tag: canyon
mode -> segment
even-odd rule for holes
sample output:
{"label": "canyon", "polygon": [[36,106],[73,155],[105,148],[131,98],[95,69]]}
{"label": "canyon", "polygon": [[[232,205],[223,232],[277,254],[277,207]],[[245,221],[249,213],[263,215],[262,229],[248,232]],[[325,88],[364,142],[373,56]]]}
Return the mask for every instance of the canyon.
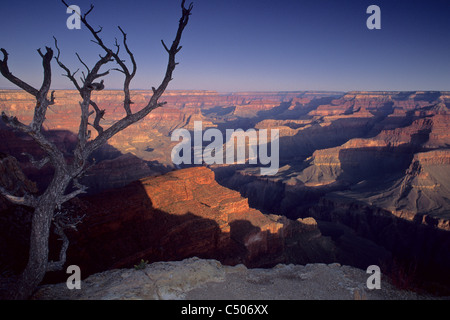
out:
{"label": "canyon", "polygon": [[[195,256],[216,260],[228,265],[243,263],[248,267],[271,267],[279,263],[338,262],[364,269],[371,264],[378,264],[394,277],[404,273],[428,289],[449,292],[450,247],[450,92],[413,91],[409,92],[263,92],[220,93],[212,91],[169,91],[162,97],[168,104],[154,111],[146,118],[117,135],[91,158],[96,162],[82,182],[89,187],[89,194],[73,201],[68,207],[86,217],[76,232],[72,232],[68,258],[84,266],[87,275],[119,267],[131,267],[142,259],[152,262],[183,259]],[[280,169],[275,176],[261,176],[259,168],[252,165],[173,166],[170,155],[176,142],[171,141],[171,133],[178,128],[193,130],[195,121],[202,121],[204,128],[231,129],[279,129]],[[5,172],[16,172],[1,179],[2,186],[11,187],[18,179],[23,187],[38,193],[50,181],[52,170],[49,166],[39,170],[32,167],[24,151],[40,159],[42,152],[32,141],[0,124],[0,133]],[[75,146],[79,115],[77,91],[57,91],[55,104],[48,113],[46,132],[60,148],[69,151]],[[16,253],[26,251],[26,236],[14,238],[14,231],[26,235],[26,223],[10,217],[12,212],[20,212],[20,217],[28,215],[25,208],[13,208],[2,200],[2,218],[9,225],[0,231],[7,244],[3,260],[14,255],[17,268],[23,264],[23,257]],[[2,90],[0,94],[0,109],[26,123],[32,119],[34,105],[25,92]],[[95,94],[96,103],[105,111],[105,126],[122,117],[125,112],[118,107],[123,99],[121,91],[105,90]],[[132,91],[133,111],[143,108],[152,91]],[[47,281],[57,281],[61,275],[52,275]],[[54,250],[58,245],[57,239],[53,239]]]}

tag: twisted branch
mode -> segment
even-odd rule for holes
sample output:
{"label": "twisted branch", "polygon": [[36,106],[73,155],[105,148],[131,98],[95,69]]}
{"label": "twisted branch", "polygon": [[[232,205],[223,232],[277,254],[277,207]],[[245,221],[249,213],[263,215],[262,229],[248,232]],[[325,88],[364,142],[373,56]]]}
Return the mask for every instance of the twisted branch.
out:
{"label": "twisted branch", "polygon": [[30,159],[29,160],[34,167],[40,170],[41,169],[50,161],[50,159],[49,157],[45,157],[40,160],[35,160],[33,156],[31,154],[24,152],[23,151],[22,155],[26,156]]}
{"label": "twisted branch", "polygon": [[1,186],[0,187],[0,194],[2,195],[11,202],[15,204],[20,205],[32,207],[36,206],[37,202],[36,198],[33,196],[27,193],[23,196],[16,196],[11,193],[7,190]]}
{"label": "twisted branch", "polygon": [[86,215],[80,216],[73,216],[73,213],[67,210],[68,211],[60,211],[55,214],[53,219],[54,231],[59,236],[62,243],[59,255],[59,261],[49,261],[47,265],[47,272],[58,271],[62,269],[66,261],[66,256],[67,250],[69,246],[69,240],[66,234],[65,235],[65,230],[70,229],[77,230],[77,225],[81,223]]}

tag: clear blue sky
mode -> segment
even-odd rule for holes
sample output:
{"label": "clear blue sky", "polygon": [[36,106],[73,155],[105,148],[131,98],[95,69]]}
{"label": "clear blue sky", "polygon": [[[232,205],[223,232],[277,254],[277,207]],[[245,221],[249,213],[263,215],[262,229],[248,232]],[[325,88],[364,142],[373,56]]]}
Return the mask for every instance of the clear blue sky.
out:
{"label": "clear blue sky", "polygon": [[[195,0],[192,18],[182,40],[183,49],[178,56],[179,64],[169,89],[201,89],[223,91],[253,91],[330,90],[339,91],[362,90],[450,90],[450,0],[415,1],[409,0],[271,0]],[[68,30],[66,26],[67,14],[60,0],[43,1],[5,0],[2,4],[0,23],[0,46],[10,53],[10,69],[16,75],[38,87],[42,78],[41,60],[35,49],[53,45],[52,35],[57,36],[62,52],[61,59],[75,70],[80,66],[75,56],[76,51],[91,65],[102,51],[91,42],[92,37],[84,27],[80,30]],[[159,40],[171,43],[180,17],[180,0],[90,0],[69,0],[69,4],[79,5],[84,13],[92,2],[96,9],[88,16],[92,26],[103,26],[102,39],[111,45],[117,36],[120,40],[119,25],[128,33],[130,48],[134,51],[138,64],[138,72],[132,88],[146,89],[158,85],[164,74],[167,56]],[[368,30],[366,8],[374,3],[381,8],[381,30]],[[62,76],[59,67],[53,63],[53,88],[72,88],[70,82]],[[121,88],[120,76],[105,78],[107,88]],[[0,88],[13,88],[1,76]]]}

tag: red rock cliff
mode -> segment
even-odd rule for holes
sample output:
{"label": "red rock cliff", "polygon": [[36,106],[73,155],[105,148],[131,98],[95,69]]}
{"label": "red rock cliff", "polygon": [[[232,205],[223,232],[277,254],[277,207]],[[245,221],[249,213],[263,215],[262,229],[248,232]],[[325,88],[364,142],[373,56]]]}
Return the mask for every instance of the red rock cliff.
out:
{"label": "red rock cliff", "polygon": [[260,211],[250,208],[246,198],[241,197],[239,193],[221,186],[215,181],[213,171],[204,167],[197,167],[170,172],[161,176],[142,179],[123,188],[112,190],[93,197],[88,197],[78,201],[77,208],[87,216],[77,232],[71,235],[71,244],[68,255],[69,263],[80,265],[87,274],[111,268],[132,266],[142,259],[151,261],[168,260],[177,260],[192,256],[218,259],[224,263],[231,264],[244,263],[249,266],[267,266],[282,262],[293,262],[330,261],[332,247],[326,239],[322,237],[313,219],[293,221],[280,216],[262,214]]}

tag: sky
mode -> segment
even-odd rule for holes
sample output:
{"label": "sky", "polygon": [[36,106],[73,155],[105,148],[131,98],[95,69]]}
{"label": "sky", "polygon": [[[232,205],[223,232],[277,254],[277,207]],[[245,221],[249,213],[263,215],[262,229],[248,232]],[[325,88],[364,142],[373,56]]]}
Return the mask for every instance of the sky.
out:
{"label": "sky", "polygon": [[[360,90],[375,91],[450,90],[450,0],[413,1],[406,0],[195,0],[191,18],[182,39],[183,48],[177,56],[178,65],[168,89],[175,90],[215,90],[220,92],[243,91],[302,91],[306,90],[345,91]],[[42,61],[36,50],[48,46],[54,47],[53,36],[57,38],[61,53],[61,60],[73,70],[84,69],[75,56],[76,51],[88,65],[93,66],[102,50],[91,41],[92,37],[86,28],[69,30],[65,24],[69,16],[64,5],[58,0],[33,1],[15,0],[3,0],[0,16],[0,46],[8,51],[10,72],[38,88],[42,81]],[[78,5],[84,14],[93,3],[94,9],[87,18],[93,27],[103,26],[101,36],[104,42],[112,46],[116,37],[121,40],[118,24],[128,33],[128,43],[137,60],[138,71],[131,88],[136,89],[147,89],[158,86],[164,75],[168,57],[161,44],[161,38],[170,46],[175,35],[181,13],[180,0],[69,0],[69,4]],[[369,30],[365,23],[371,15],[365,12],[370,5],[380,6],[381,29]],[[61,75],[62,71],[54,61],[52,89],[73,89],[70,81]],[[117,71],[105,79],[106,89],[121,89],[123,80]],[[7,80],[0,76],[0,88],[15,88]]]}

